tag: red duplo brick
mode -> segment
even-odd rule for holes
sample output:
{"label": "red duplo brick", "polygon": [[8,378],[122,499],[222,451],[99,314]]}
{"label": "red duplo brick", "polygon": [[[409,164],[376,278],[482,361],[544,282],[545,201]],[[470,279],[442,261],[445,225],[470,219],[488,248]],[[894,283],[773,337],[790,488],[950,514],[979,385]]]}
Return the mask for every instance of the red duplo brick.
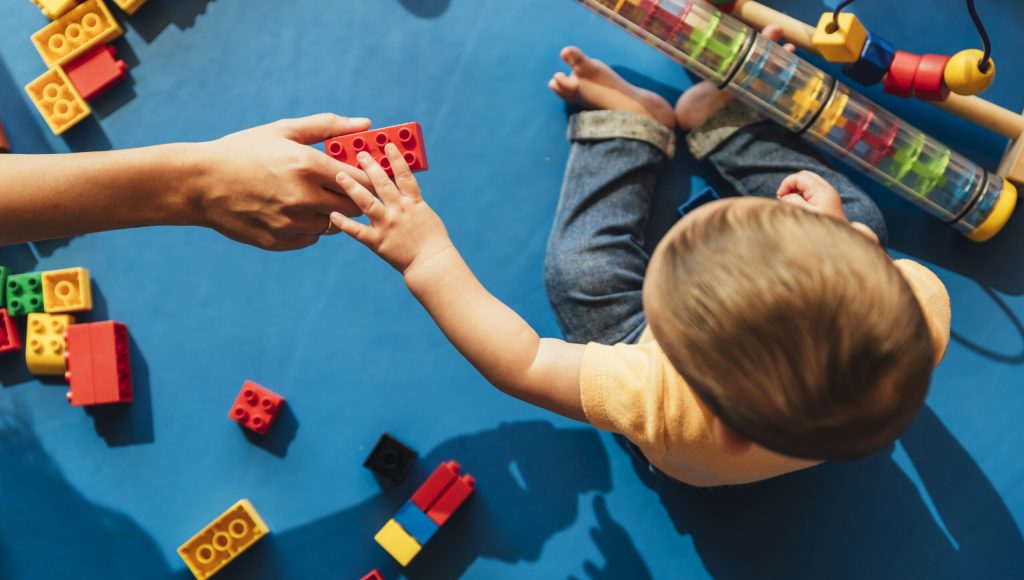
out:
{"label": "red duplo brick", "polygon": [[6,308],[0,308],[0,353],[19,350],[23,347],[18,329]]}
{"label": "red duplo brick", "polygon": [[390,142],[395,143],[413,172],[428,170],[428,162],[420,123],[414,122],[337,137],[324,141],[326,153],[333,158],[349,165],[358,167],[357,155],[363,151],[369,153],[389,174],[394,175],[384,151],[385,145]]}
{"label": "red duplo brick", "polygon": [[361,580],[384,580],[383,576],[379,570],[375,569],[363,577]]}
{"label": "red duplo brick", "polygon": [[461,469],[458,463],[450,460],[441,464],[416,491],[410,499],[418,507],[426,513],[453,483],[457,478]]}
{"label": "red duplo brick", "polygon": [[284,398],[270,390],[252,381],[245,381],[229,413],[229,418],[258,433],[265,434],[273,423],[279,410],[284,402]]}
{"label": "red duplo brick", "polygon": [[448,520],[473,492],[475,485],[475,479],[469,475],[463,475],[455,480],[442,495],[441,497],[437,499],[427,512],[427,516],[439,526],[444,525]]}
{"label": "red duplo brick", "polygon": [[69,402],[74,406],[132,402],[132,393],[129,346],[126,326],[121,322],[104,321],[90,324],[75,324],[68,327],[66,353],[68,369],[64,376],[70,385],[67,397]]}
{"label": "red duplo brick", "polygon": [[65,73],[84,100],[92,100],[122,80],[127,74],[128,67],[125,62],[116,58],[116,51],[112,45],[103,45],[87,53],[64,67]]}

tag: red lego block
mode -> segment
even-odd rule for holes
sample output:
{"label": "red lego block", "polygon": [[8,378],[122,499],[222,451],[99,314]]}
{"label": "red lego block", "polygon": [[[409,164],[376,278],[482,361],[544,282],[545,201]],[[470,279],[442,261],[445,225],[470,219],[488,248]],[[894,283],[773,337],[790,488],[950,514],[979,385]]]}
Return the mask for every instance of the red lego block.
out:
{"label": "red lego block", "polygon": [[68,369],[64,376],[70,385],[67,395],[68,401],[74,406],[121,403],[129,403],[132,399],[132,391],[129,348],[127,330],[122,322],[104,321],[90,324],[74,324],[68,327],[66,356],[68,363]]}
{"label": "red lego block", "polygon": [[5,131],[2,123],[0,123],[0,153],[9,153],[11,150],[11,145]]}
{"label": "red lego block", "polygon": [[64,67],[65,73],[84,100],[93,100],[111,87],[119,82],[126,76],[128,67],[125,62],[116,58],[116,51],[112,45],[102,45],[85,54]]}
{"label": "red lego block", "polygon": [[260,434],[264,434],[268,431],[285,399],[279,395],[251,381],[246,381],[243,385],[229,414],[229,418]]}
{"label": "red lego block", "polygon": [[911,96],[914,86],[914,80],[921,58],[920,56],[906,51],[897,50],[884,81],[884,92],[906,98]]}
{"label": "red lego block", "polygon": [[448,461],[441,464],[409,499],[426,514],[433,505],[453,483],[458,476],[461,469],[460,465],[454,461]]}
{"label": "red lego block", "polygon": [[473,493],[475,485],[475,479],[469,475],[462,475],[452,483],[439,499],[437,499],[427,512],[427,516],[439,526],[445,524],[458,508]]}
{"label": "red lego block", "polygon": [[925,54],[921,58],[916,70],[913,83],[914,96],[922,100],[935,101],[944,101],[949,97],[950,89],[946,86],[944,77],[946,65],[951,60],[948,56],[932,54]]}
{"label": "red lego block", "polygon": [[19,331],[13,320],[10,316],[6,308],[0,308],[0,353],[20,350],[22,347]]}
{"label": "red lego block", "polygon": [[363,580],[384,580],[383,576],[379,570],[375,569],[360,579]]}
{"label": "red lego block", "polygon": [[413,172],[428,170],[428,164],[421,126],[416,122],[400,125],[332,138],[324,142],[327,154],[333,158],[349,165],[359,167],[356,157],[360,151],[366,151],[393,177],[393,172],[384,151],[384,146],[391,141],[396,144]]}

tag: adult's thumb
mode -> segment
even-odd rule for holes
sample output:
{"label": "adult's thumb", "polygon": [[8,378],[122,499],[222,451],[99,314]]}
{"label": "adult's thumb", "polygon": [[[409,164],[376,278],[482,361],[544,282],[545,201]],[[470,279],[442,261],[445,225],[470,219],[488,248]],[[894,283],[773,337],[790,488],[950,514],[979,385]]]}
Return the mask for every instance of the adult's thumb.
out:
{"label": "adult's thumb", "polygon": [[300,118],[281,120],[278,124],[285,137],[302,144],[311,145],[341,135],[368,130],[372,122],[366,118],[351,118],[329,113],[322,113]]}

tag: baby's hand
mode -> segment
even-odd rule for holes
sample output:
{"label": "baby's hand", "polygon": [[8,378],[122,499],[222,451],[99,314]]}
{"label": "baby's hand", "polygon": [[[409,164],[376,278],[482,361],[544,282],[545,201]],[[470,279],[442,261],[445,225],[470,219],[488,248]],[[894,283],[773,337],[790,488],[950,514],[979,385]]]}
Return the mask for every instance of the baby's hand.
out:
{"label": "baby's hand", "polygon": [[369,154],[362,152],[356,157],[370,180],[377,197],[361,184],[344,172],[337,174],[337,182],[369,219],[369,226],[336,212],[331,214],[331,220],[340,230],[366,246],[404,275],[416,265],[423,263],[453,247],[443,222],[423,199],[417,182],[397,146],[389,142],[385,151],[395,176],[393,181],[385,171]]}
{"label": "baby's hand", "polygon": [[806,170],[791,175],[784,179],[776,195],[779,200],[811,211],[846,221],[846,217],[842,205],[838,191],[819,175]]}

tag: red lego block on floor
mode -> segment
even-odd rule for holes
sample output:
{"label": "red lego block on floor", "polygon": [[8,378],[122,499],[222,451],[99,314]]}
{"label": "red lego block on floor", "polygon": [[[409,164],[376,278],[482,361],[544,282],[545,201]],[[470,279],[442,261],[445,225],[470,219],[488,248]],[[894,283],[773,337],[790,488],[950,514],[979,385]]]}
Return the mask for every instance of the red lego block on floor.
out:
{"label": "red lego block on floor", "polygon": [[20,350],[22,346],[19,332],[13,320],[10,316],[6,308],[0,308],[0,353]]}
{"label": "red lego block on floor", "polygon": [[86,324],[74,324],[68,327],[66,353],[68,369],[64,376],[70,385],[67,395],[69,403],[75,406],[82,406],[132,402],[132,392],[129,346],[126,326],[121,322],[106,321]]}
{"label": "red lego block on floor", "polygon": [[464,475],[454,480],[445,492],[434,503],[427,512],[427,516],[439,526],[443,526],[454,513],[474,491],[475,483],[475,479],[469,475]]}
{"label": "red lego block on floor", "polygon": [[384,580],[383,576],[379,570],[375,569],[360,579],[363,580]]}
{"label": "red lego block on floor", "polygon": [[273,423],[278,411],[284,402],[284,398],[252,381],[246,381],[243,385],[229,414],[231,419],[259,434],[265,434]]}
{"label": "red lego block on floor", "polygon": [[453,483],[457,478],[461,469],[460,465],[454,461],[448,461],[441,464],[411,497],[411,501],[424,512],[426,513]]}
{"label": "red lego block on floor", "polygon": [[385,144],[392,142],[396,144],[413,172],[428,170],[428,164],[422,132],[420,124],[414,122],[390,127],[370,130],[365,132],[335,137],[324,142],[326,152],[329,156],[346,164],[358,167],[357,155],[364,150],[368,153],[393,177],[393,172],[384,151]]}
{"label": "red lego block on floor", "polygon": [[126,76],[128,67],[125,62],[116,58],[116,51],[111,45],[103,45],[89,52],[65,66],[64,70],[74,87],[85,100],[93,100],[111,87],[119,82]]}

